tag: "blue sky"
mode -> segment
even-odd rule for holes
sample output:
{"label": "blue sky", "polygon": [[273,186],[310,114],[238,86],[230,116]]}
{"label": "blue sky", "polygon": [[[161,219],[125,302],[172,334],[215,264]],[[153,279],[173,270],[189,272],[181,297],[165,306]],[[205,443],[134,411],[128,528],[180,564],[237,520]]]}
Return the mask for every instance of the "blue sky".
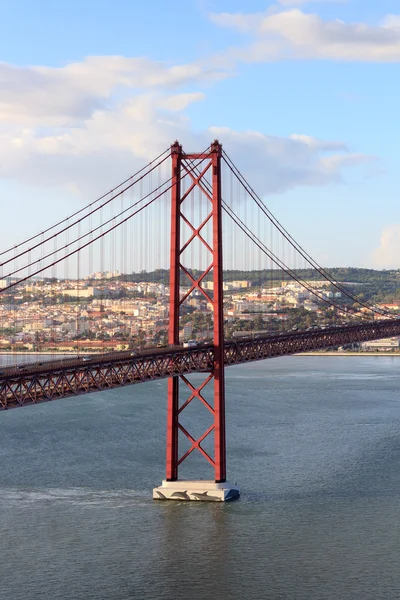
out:
{"label": "blue sky", "polygon": [[206,142],[217,136],[280,220],[298,241],[323,265],[400,268],[400,238],[398,146],[398,115],[400,44],[400,8],[398,0],[277,0],[212,0],[132,2],[118,0],[57,3],[51,1],[3,0],[0,12],[0,198],[3,217],[2,246],[8,246],[79,207],[126,176],[178,138],[190,149],[202,149]]}

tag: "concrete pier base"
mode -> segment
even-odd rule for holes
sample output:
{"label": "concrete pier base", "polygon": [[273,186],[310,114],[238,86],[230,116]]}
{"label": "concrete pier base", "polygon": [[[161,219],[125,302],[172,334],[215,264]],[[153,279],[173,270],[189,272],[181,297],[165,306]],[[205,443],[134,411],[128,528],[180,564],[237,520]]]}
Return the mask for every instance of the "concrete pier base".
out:
{"label": "concrete pier base", "polygon": [[198,480],[187,480],[169,481],[163,480],[162,485],[153,489],[153,499],[158,500],[198,501],[202,501],[223,502],[233,500],[239,498],[240,494],[239,488],[227,482],[221,483],[215,483],[214,481]]}

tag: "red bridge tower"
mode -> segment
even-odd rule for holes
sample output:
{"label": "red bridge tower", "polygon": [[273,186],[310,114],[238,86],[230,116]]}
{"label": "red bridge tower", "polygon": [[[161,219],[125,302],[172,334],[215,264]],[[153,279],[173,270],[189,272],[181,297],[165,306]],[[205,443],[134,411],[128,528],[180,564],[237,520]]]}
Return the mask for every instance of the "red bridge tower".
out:
{"label": "red bridge tower", "polygon": [[[171,216],[169,345],[179,345],[179,324],[180,308],[194,291],[203,297],[213,309],[213,332],[214,354],[212,368],[197,388],[183,375],[170,378],[168,384],[167,443],[166,454],[166,477],[161,486],[153,490],[153,498],[163,500],[200,500],[225,501],[239,497],[239,489],[226,482],[225,396],[223,307],[221,172],[222,146],[216,140],[206,152],[199,154],[185,154],[177,141],[171,146],[172,171]],[[212,415],[212,423],[200,437],[194,438],[180,422],[181,412],[195,399],[202,402]],[[215,480],[179,480],[178,467],[195,449],[213,466]],[[206,248],[211,261],[196,279],[189,268],[185,265],[184,254],[194,241],[198,240],[198,247]],[[194,220],[194,212],[183,208],[202,201],[207,205],[206,214],[198,226]],[[178,437],[179,431],[189,440],[190,446],[186,452],[179,456]],[[211,433],[214,437],[214,452],[212,456],[202,447],[202,443]],[[189,290],[180,298],[180,282],[183,273],[190,283]],[[179,399],[179,384],[189,387],[189,396],[181,405]],[[208,384],[213,385],[213,404],[206,400],[202,392]],[[212,277],[212,293],[201,284],[207,276]],[[183,191],[183,179],[190,181]],[[184,230],[189,235],[185,240]],[[207,238],[206,229],[211,233]]]}

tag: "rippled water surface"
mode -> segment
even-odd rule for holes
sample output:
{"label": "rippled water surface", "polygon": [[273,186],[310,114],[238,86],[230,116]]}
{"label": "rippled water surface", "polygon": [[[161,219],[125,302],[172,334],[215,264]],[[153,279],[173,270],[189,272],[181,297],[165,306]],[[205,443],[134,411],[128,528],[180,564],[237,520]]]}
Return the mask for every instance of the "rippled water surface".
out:
{"label": "rippled water surface", "polygon": [[[156,382],[0,413],[0,600],[59,600],[196,599],[305,600],[342,599],[379,600],[400,599],[400,357],[290,357],[227,369],[228,470],[230,479],[239,483],[243,495],[238,502],[227,504],[152,502],[151,490],[164,477],[166,383]],[[193,404],[185,416],[185,425],[199,436],[207,422],[207,410]],[[183,477],[210,476],[201,459],[192,456]]]}

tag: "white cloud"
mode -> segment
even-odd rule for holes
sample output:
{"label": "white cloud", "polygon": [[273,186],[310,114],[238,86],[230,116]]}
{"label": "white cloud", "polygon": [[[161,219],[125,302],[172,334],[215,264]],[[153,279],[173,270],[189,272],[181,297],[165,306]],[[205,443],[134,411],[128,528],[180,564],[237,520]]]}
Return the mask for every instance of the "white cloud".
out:
{"label": "white cloud", "polygon": [[321,186],[340,181],[343,168],[368,163],[373,158],[365,155],[350,153],[342,142],[328,142],[302,135],[293,135],[288,138],[265,135],[258,132],[239,132],[224,128],[213,127],[209,130],[211,135],[218,138],[225,144],[227,153],[239,167],[256,191],[260,194],[271,194],[284,192],[298,186]]}
{"label": "white cloud", "polygon": [[257,62],[287,59],[324,59],[346,61],[373,62],[400,62],[400,38],[399,17],[393,15],[387,18],[382,25],[368,25],[364,23],[346,23],[339,20],[327,21],[315,14],[307,14],[296,8],[274,13],[270,11],[262,14],[223,13],[210,15],[211,20],[219,26],[231,28],[243,33],[251,33],[256,40],[248,46],[232,48],[220,55],[220,63],[238,60]]}
{"label": "white cloud", "polygon": [[184,112],[190,104],[205,100],[205,92],[194,89],[213,79],[226,76],[226,71],[203,64],[169,67],[143,59],[125,59],[121,57],[93,57],[57,70],[41,67],[20,68],[9,65],[0,65],[2,92],[0,103],[0,178],[42,186],[57,186],[80,193],[89,199],[121,180],[168,147],[177,137],[186,148],[204,150],[214,137],[219,137],[232,157],[244,170],[260,194],[281,192],[299,185],[324,185],[340,180],[343,168],[367,162],[370,157],[350,152],[344,143],[318,140],[310,136],[297,134],[287,137],[269,136],[259,132],[241,132],[214,127],[196,134]]}
{"label": "white cloud", "polygon": [[170,96],[153,93],[146,93],[129,97],[111,108],[93,110],[91,115],[67,126],[48,127],[17,125],[0,127],[0,177],[37,185],[53,185],[62,186],[88,194],[101,192],[121,180],[168,147],[173,140],[189,130],[189,125],[178,105],[187,106],[191,98],[186,93],[181,100],[177,94]]}
{"label": "white cloud", "polygon": [[204,93],[190,88],[201,88],[227,76],[228,72],[200,62],[183,65],[168,65],[142,57],[132,58],[117,56],[96,56],[59,68],[37,66],[21,67],[0,62],[0,178],[42,185],[55,184],[88,193],[99,191],[122,178],[170,144],[181,131],[190,129],[182,112],[192,103],[204,100]]}
{"label": "white cloud", "polygon": [[121,95],[128,90],[135,91],[154,89],[173,90],[183,85],[211,83],[228,75],[225,71],[198,63],[170,66],[143,57],[133,58],[118,56],[91,56],[80,62],[57,68],[35,66],[31,67],[19,67],[0,62],[0,121],[33,124],[38,123],[42,126],[72,123],[88,117],[97,109],[108,108],[113,96],[118,91]]}
{"label": "white cloud", "polygon": [[400,15],[389,15],[384,19],[383,24],[383,26],[386,27],[394,29],[400,29]]}
{"label": "white cloud", "polygon": [[301,142],[313,149],[317,151],[348,151],[347,145],[342,142],[330,142],[322,141],[307,135],[301,134],[291,134],[290,138]]}
{"label": "white cloud", "polygon": [[379,247],[373,252],[373,264],[375,268],[384,269],[400,269],[400,224],[393,224],[387,226],[382,230],[381,234]]}
{"label": "white cloud", "polygon": [[182,111],[188,107],[190,103],[201,101],[205,99],[205,93],[194,92],[192,93],[182,94],[166,97],[161,98],[158,104],[159,104],[160,108],[164,108],[167,110],[177,112]]}

